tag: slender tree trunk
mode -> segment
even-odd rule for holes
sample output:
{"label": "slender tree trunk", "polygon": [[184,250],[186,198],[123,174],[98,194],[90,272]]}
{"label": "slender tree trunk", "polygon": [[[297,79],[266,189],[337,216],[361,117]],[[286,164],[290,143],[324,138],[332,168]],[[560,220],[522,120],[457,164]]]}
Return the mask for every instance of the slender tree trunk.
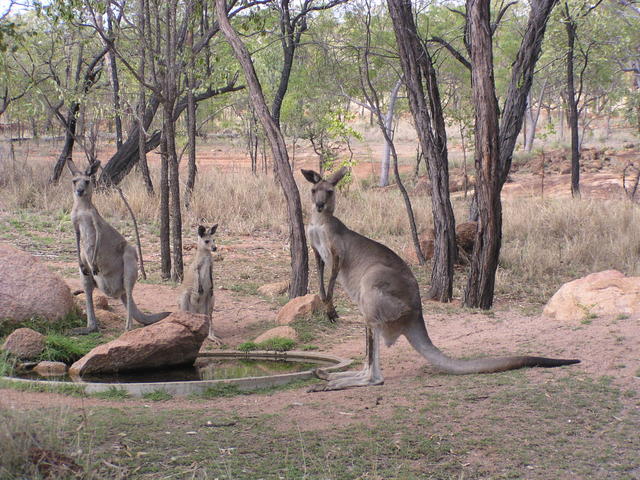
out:
{"label": "slender tree trunk", "polygon": [[475,159],[477,176],[476,185],[476,194],[480,221],[475,243],[464,301],[466,306],[488,309],[492,306],[496,272],[501,244],[502,215],[500,197],[500,186],[498,103],[495,94],[489,0],[467,0],[467,15],[469,37],[471,38],[472,96],[475,107]]}
{"label": "slender tree trunk", "polygon": [[160,242],[161,264],[161,275],[164,280],[171,278],[171,261],[170,238],[169,192],[169,164],[167,144],[166,133],[163,132],[160,145],[161,147],[161,161],[160,184]]}
{"label": "slender tree trunk", "polygon": [[[147,149],[147,139],[145,123],[146,101],[145,89],[144,85],[140,85],[140,90],[138,95],[137,116],[136,123],[138,131],[137,138],[138,143],[137,145],[138,161],[147,193],[152,196],[154,189],[146,157]],[[139,60],[138,73],[141,79],[145,79],[146,55],[146,24],[145,13],[146,11],[145,0],[138,0],[138,6],[139,42]]]}
{"label": "slender tree trunk", "polygon": [[175,125],[178,117],[175,112],[178,80],[177,75],[177,21],[176,16],[178,0],[171,0],[165,4],[166,20],[165,58],[166,66],[164,77],[165,84],[163,90],[164,99],[163,106],[163,128],[166,134],[167,144],[167,152],[169,167],[169,177],[172,255],[172,266],[171,279],[176,282],[181,282],[183,278],[182,233],[181,203],[180,196],[179,166],[175,138],[176,134]]}
{"label": "slender tree trunk", "polygon": [[[110,74],[110,80],[112,88],[114,111],[114,118],[116,137],[116,145],[118,149],[122,147],[123,138],[120,101],[120,89],[115,50],[110,47],[107,56]],[[113,14],[110,5],[107,8],[107,21],[109,38],[114,39],[113,28]]]}
{"label": "slender tree trunk", "polygon": [[[384,128],[386,131],[388,138],[393,138],[393,120],[395,112],[395,107],[399,91],[403,83],[403,79],[399,79],[394,86],[390,95],[388,110],[384,120]],[[385,141],[385,145],[381,162],[381,168],[379,186],[384,187],[388,185],[389,181],[389,168],[390,162],[391,146],[388,141]]]}
{"label": "slender tree trunk", "polygon": [[196,156],[196,131],[197,127],[196,112],[196,105],[194,96],[195,82],[194,72],[195,68],[194,56],[192,51],[193,43],[193,31],[189,36],[188,43],[191,53],[189,60],[189,66],[186,73],[187,79],[187,121],[188,143],[188,173],[185,196],[185,204],[187,207],[190,203],[195,184],[197,171]]}
{"label": "slender tree trunk", "polygon": [[574,80],[574,56],[576,32],[576,24],[569,12],[568,4],[565,1],[563,14],[566,33],[567,33],[567,52],[566,75],[566,96],[568,111],[568,120],[571,137],[571,191],[573,197],[580,197],[579,179],[580,173],[580,152],[579,139],[578,112]]}
{"label": "slender tree trunk", "polygon": [[[435,72],[431,58],[419,42],[417,30],[413,17],[410,0],[387,0],[396,38],[411,111],[415,122],[417,134],[424,152],[432,187],[432,207],[435,235],[433,265],[430,290],[427,297],[446,302],[451,301],[453,285],[453,267],[457,252],[455,240],[455,220],[449,194],[449,178],[445,126]],[[424,80],[429,96],[427,101],[423,87]]]}
{"label": "slender tree trunk", "polygon": [[225,0],[216,0],[216,12],[220,28],[227,41],[231,46],[236,58],[242,66],[249,89],[250,99],[270,143],[278,179],[283,190],[288,210],[292,270],[289,289],[289,296],[293,298],[307,293],[308,285],[308,252],[302,216],[302,210],[299,192],[290,167],[286,145],[278,124],[271,115],[266,104],[260,83],[254,68],[249,52],[227,19]]}
{"label": "slender tree trunk", "polygon": [[57,183],[61,176],[67,161],[72,158],[76,132],[77,118],[80,106],[78,102],[73,102],[69,109],[65,122],[65,138],[62,151],[54,167],[52,175],[50,179],[50,183]]}

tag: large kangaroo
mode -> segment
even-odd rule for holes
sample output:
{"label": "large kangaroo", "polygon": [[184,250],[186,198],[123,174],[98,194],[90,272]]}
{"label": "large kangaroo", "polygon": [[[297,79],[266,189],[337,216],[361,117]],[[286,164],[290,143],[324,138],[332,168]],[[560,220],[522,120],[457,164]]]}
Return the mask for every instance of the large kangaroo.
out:
{"label": "large kangaroo", "polygon": [[124,237],[102,218],[92,202],[93,183],[92,178],[101,162],[94,162],[83,172],[77,169],[73,161],[69,159],[67,165],[72,174],[74,201],[71,218],[75,231],[78,260],[86,297],[87,323],[86,329],[76,329],[74,333],[82,334],[99,331],[95,314],[92,295],[95,285],[109,297],[120,298],[127,310],[126,330],[132,329],[132,318],[145,325],[154,323],[168,316],[170,312],[165,312],[153,315],[144,314],[137,307],[131,294],[138,275],[138,260],[135,248],[129,245]]}
{"label": "large kangaroo", "polygon": [[[316,171],[302,170],[304,177],[313,184],[311,192],[312,202],[311,220],[307,228],[307,233],[317,261],[321,298],[325,303],[329,317],[335,317],[332,299],[336,279],[359,308],[366,322],[366,357],[364,369],[359,372],[324,373],[318,370],[318,377],[329,381],[313,390],[336,390],[360,386],[380,385],[384,382],[379,365],[379,337],[382,336],[387,346],[391,346],[400,335],[404,335],[416,351],[443,373],[455,374],[490,373],[528,367],[553,367],[577,363],[580,361],[526,356],[481,358],[472,360],[461,360],[450,358],[433,345],[426,330],[418,284],[411,270],[401,258],[388,248],[347,228],[334,214],[335,206],[335,186],[348,171],[343,168],[325,180]],[[324,287],[324,268],[327,264],[330,269],[328,291]]]}
{"label": "large kangaroo", "polygon": [[211,252],[217,250],[213,237],[219,224],[215,224],[209,230],[200,224],[198,228],[198,238],[196,254],[184,277],[178,302],[180,310],[194,313],[205,314],[209,325],[209,331],[208,338],[216,343],[221,344],[222,340],[214,333],[212,318],[212,313],[215,303],[212,257]]}

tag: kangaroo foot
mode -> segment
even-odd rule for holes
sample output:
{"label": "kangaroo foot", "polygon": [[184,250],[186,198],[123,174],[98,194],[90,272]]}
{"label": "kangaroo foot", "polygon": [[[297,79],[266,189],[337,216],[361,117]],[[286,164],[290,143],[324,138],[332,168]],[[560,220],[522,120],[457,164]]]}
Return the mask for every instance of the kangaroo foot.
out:
{"label": "kangaroo foot", "polygon": [[329,381],[330,382],[313,385],[306,391],[310,393],[322,391],[332,391],[358,387],[375,386],[385,384],[383,379],[357,377],[353,376]]}
{"label": "kangaroo foot", "polygon": [[86,335],[91,333],[95,333],[99,332],[99,330],[97,326],[93,326],[95,327],[83,327],[71,329],[68,333],[73,336],[82,335]]}

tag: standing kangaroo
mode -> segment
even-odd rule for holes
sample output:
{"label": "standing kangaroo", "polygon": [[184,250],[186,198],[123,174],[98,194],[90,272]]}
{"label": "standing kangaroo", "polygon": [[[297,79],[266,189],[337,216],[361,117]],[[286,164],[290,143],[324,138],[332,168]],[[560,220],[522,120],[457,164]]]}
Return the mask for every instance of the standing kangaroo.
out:
{"label": "standing kangaroo", "polygon": [[82,334],[99,331],[95,314],[92,295],[95,285],[109,297],[120,298],[127,310],[126,330],[132,329],[132,318],[145,325],[154,323],[168,316],[169,311],[153,315],[144,314],[137,307],[131,294],[138,275],[138,260],[135,248],[129,245],[124,237],[102,218],[92,202],[93,185],[92,178],[101,162],[94,162],[83,172],[77,169],[73,161],[68,159],[67,164],[72,174],[74,201],[71,217],[75,232],[78,260],[86,297],[87,325],[86,329],[78,329],[74,333]]}
{"label": "standing kangaroo", "polygon": [[179,300],[179,308],[184,311],[206,315],[209,326],[208,338],[220,345],[221,339],[214,334],[212,318],[212,312],[215,304],[212,261],[211,252],[217,250],[213,239],[213,235],[217,229],[218,224],[214,224],[208,231],[202,224],[198,228],[197,252],[185,275]]}
{"label": "standing kangaroo", "polygon": [[[359,372],[324,373],[317,370],[318,376],[329,383],[314,388],[314,390],[336,390],[360,386],[380,385],[384,382],[379,365],[379,337],[382,336],[387,346],[391,346],[400,335],[404,335],[415,350],[442,372],[453,374],[490,373],[528,367],[553,367],[577,363],[580,361],[523,356],[483,358],[471,360],[461,360],[450,358],[433,345],[426,330],[418,284],[411,270],[402,259],[387,247],[349,229],[334,216],[335,204],[335,187],[348,170],[343,168],[325,180],[316,171],[302,170],[302,174],[312,185],[312,211],[307,233],[317,261],[321,298],[327,308],[328,316],[336,318],[332,302],[334,285],[337,279],[353,302],[357,304],[366,321],[366,357],[364,369]],[[327,292],[324,287],[324,268],[326,264],[331,269]]]}

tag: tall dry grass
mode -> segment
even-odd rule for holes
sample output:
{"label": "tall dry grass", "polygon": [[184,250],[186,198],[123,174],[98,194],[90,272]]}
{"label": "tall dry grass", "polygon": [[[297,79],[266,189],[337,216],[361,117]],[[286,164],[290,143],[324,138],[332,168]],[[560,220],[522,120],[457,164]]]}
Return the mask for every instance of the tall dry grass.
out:
{"label": "tall dry grass", "polygon": [[564,282],[594,272],[609,269],[617,269],[628,275],[640,275],[640,210],[637,205],[623,199],[611,200],[546,199],[530,198],[506,202],[504,208],[503,246],[500,264],[504,270],[500,290],[517,289],[523,293],[536,295],[542,299],[548,297]]}
{"label": "tall dry grass", "polygon": [[[88,453],[83,450],[88,446],[79,444],[77,437],[71,440],[66,432],[75,430],[71,424],[77,421],[66,408],[56,412],[50,411],[46,413],[27,411],[0,409],[0,446],[0,478],[8,480],[15,479],[33,479],[78,478],[74,473],[75,468],[85,470],[81,465],[87,463]],[[82,478],[95,478],[92,474],[87,474]]]}
{"label": "tall dry grass", "polygon": [[[616,268],[630,275],[640,274],[640,213],[638,206],[622,199],[609,201],[529,198],[509,201],[504,204],[503,247],[497,281],[497,291],[502,294],[544,301],[564,282],[594,271]],[[198,177],[197,184],[190,207],[183,212],[184,234],[188,237],[191,225],[218,222],[222,235],[277,235],[286,243],[288,235],[287,214],[281,190],[270,176],[255,176],[248,172],[223,172],[203,169]],[[367,183],[355,181],[347,190],[339,193],[336,214],[352,229],[386,244],[398,252],[411,245],[408,223],[404,203],[395,188],[368,188]],[[0,212],[7,214],[26,209],[41,212],[70,211],[72,204],[68,172],[58,185],[49,185],[48,180],[52,163],[32,161],[22,163],[0,158]],[[122,183],[122,188],[139,222],[152,226],[158,224],[158,197],[146,195],[140,176],[134,172]],[[129,215],[117,192],[108,191],[95,193],[95,204],[107,220],[129,222]],[[424,230],[432,227],[430,198],[413,194],[413,205],[419,229]],[[308,209],[310,185],[300,177],[299,185],[306,217]],[[454,208],[458,221],[466,220],[467,204],[461,200],[454,200]]]}

